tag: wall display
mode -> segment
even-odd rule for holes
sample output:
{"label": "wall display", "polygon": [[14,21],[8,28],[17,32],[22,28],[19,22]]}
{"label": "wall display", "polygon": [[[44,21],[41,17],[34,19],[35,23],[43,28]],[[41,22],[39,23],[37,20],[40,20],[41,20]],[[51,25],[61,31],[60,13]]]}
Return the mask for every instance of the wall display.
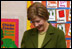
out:
{"label": "wall display", "polygon": [[47,1],[47,8],[57,8],[57,1]]}
{"label": "wall display", "polygon": [[71,7],[71,0],[70,2],[70,9]]}
{"label": "wall display", "polygon": [[71,36],[71,25],[70,23],[68,34],[68,36]]}
{"label": "wall display", "polygon": [[71,48],[71,40],[66,40],[66,44],[67,48]]}
{"label": "wall display", "polygon": [[1,19],[1,27],[2,31],[1,29],[2,33],[1,31],[2,35],[0,35],[4,37],[2,38],[1,39],[2,42],[0,43],[2,43],[1,48],[18,48],[19,46],[18,42],[19,44],[19,39],[18,41],[19,37],[19,20],[17,19]]}
{"label": "wall display", "polygon": [[67,7],[67,1],[59,1],[59,7]]}
{"label": "wall display", "polygon": [[66,36],[65,25],[66,24],[57,24],[57,28],[62,29],[60,30],[64,30],[63,31]]}
{"label": "wall display", "polygon": [[[31,5],[36,2],[40,2],[41,3],[45,6],[46,6],[47,9],[49,13],[49,20],[48,20],[52,25],[53,26],[62,30],[64,31],[62,32],[64,32],[67,44],[67,48],[71,48],[71,39],[70,41],[71,37],[71,8],[70,10],[71,6],[71,1],[27,1],[27,8]],[[34,28],[34,26],[31,21],[27,20],[27,30]],[[68,22],[70,23],[67,23]]]}
{"label": "wall display", "polygon": [[69,24],[65,24],[66,34],[66,38],[71,38],[71,24],[67,23]]}
{"label": "wall display", "polygon": [[70,8],[69,13],[68,20],[71,21],[71,10]]}
{"label": "wall display", "polygon": [[48,21],[56,21],[56,10],[50,9],[48,10],[49,14],[49,18]]}
{"label": "wall display", "polygon": [[38,2],[42,3],[42,1],[33,1],[33,3]]}
{"label": "wall display", "polygon": [[57,13],[57,23],[62,23],[66,22],[66,11],[62,9],[63,10],[59,10],[58,8]]}

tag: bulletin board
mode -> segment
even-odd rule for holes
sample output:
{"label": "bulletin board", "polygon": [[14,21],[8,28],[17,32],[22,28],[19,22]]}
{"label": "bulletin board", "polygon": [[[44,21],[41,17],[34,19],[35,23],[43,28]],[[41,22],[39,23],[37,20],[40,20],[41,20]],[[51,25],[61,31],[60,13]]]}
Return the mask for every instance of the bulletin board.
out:
{"label": "bulletin board", "polygon": [[2,40],[1,44],[1,48],[18,48],[19,46],[18,42],[19,44],[19,20],[17,19],[1,19],[1,36],[3,36],[3,38],[1,38],[1,42]]}
{"label": "bulletin board", "polygon": [[[52,24],[53,26],[58,28],[62,30],[63,30],[63,31],[65,35],[67,48],[71,48],[71,1],[27,1],[27,8],[35,2],[39,2],[43,4],[45,6],[46,6],[47,9],[49,13],[49,17],[48,22]],[[27,30],[34,28],[33,23],[32,25],[31,21],[27,20]]]}

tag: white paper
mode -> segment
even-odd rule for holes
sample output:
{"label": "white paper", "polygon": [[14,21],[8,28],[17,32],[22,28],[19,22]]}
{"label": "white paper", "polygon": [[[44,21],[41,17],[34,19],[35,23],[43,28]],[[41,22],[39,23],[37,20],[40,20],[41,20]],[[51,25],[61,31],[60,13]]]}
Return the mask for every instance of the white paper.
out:
{"label": "white paper", "polygon": [[70,25],[68,35],[71,36],[71,23]]}
{"label": "white paper", "polygon": [[57,23],[65,23],[66,21],[66,13],[65,9],[63,9],[64,11],[64,17],[59,17],[59,11],[63,10],[61,9],[62,10],[57,10]]}
{"label": "white paper", "polygon": [[71,10],[70,8],[69,13],[68,20],[71,21]]}
{"label": "white paper", "polygon": [[[56,10],[48,10],[49,14],[50,12],[49,19],[48,21],[56,21]],[[53,14],[52,15],[52,13],[53,13]]]}
{"label": "white paper", "polygon": [[37,2],[41,3],[43,1],[33,1],[33,3]]}
{"label": "white paper", "polygon": [[[47,1],[47,8],[57,8],[57,2],[58,1]],[[56,2],[56,3],[52,3],[52,2]]]}
{"label": "white paper", "polygon": [[59,7],[67,7],[67,1],[59,1]]}
{"label": "white paper", "polygon": [[63,31],[66,36],[65,25],[66,24],[57,24],[57,28],[62,29],[60,30],[64,30]]}
{"label": "white paper", "polygon": [[70,2],[70,9],[71,7],[71,0]]}

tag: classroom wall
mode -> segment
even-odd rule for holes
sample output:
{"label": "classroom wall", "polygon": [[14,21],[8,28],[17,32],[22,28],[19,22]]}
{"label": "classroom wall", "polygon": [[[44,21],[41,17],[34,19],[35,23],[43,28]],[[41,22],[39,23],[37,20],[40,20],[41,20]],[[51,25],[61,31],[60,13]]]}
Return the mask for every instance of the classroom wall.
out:
{"label": "classroom wall", "polygon": [[26,5],[27,7],[27,2],[25,1],[1,1],[1,19],[19,19],[19,49],[21,46],[21,42],[24,32],[26,29],[26,23],[27,19],[26,21],[27,15],[27,9]]}

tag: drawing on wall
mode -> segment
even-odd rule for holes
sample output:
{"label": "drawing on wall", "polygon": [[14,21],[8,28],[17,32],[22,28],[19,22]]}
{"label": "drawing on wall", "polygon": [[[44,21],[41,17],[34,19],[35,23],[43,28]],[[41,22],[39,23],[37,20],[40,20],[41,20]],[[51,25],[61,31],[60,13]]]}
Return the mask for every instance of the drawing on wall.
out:
{"label": "drawing on wall", "polygon": [[57,8],[57,1],[47,1],[47,8]]}
{"label": "drawing on wall", "polygon": [[2,42],[1,48],[18,48],[19,46],[18,42],[19,44],[18,38],[19,40],[18,36],[19,38],[19,20],[17,19],[1,19],[1,27],[2,31],[1,29],[2,32],[1,32],[3,36],[3,38],[1,38]]}
{"label": "drawing on wall", "polygon": [[33,1],[33,3],[37,2],[42,3],[42,1]]}
{"label": "drawing on wall", "polygon": [[61,29],[64,33],[66,36],[65,25],[66,24],[57,24],[57,28]]}
{"label": "drawing on wall", "polygon": [[59,7],[67,7],[67,1],[59,1]]}
{"label": "drawing on wall", "polygon": [[71,21],[71,9],[69,9],[69,13],[68,20]]}
{"label": "drawing on wall", "polygon": [[71,40],[66,40],[66,44],[67,48],[71,48]]}
{"label": "drawing on wall", "polygon": [[71,25],[70,23],[68,34],[68,36],[71,36]]}
{"label": "drawing on wall", "polygon": [[56,21],[56,10],[50,9],[48,10],[49,14],[49,18],[48,21]]}
{"label": "drawing on wall", "polygon": [[63,10],[57,10],[57,23],[62,23],[66,22],[66,12],[63,8]]}
{"label": "drawing on wall", "polygon": [[70,9],[71,7],[71,0],[70,2]]}

